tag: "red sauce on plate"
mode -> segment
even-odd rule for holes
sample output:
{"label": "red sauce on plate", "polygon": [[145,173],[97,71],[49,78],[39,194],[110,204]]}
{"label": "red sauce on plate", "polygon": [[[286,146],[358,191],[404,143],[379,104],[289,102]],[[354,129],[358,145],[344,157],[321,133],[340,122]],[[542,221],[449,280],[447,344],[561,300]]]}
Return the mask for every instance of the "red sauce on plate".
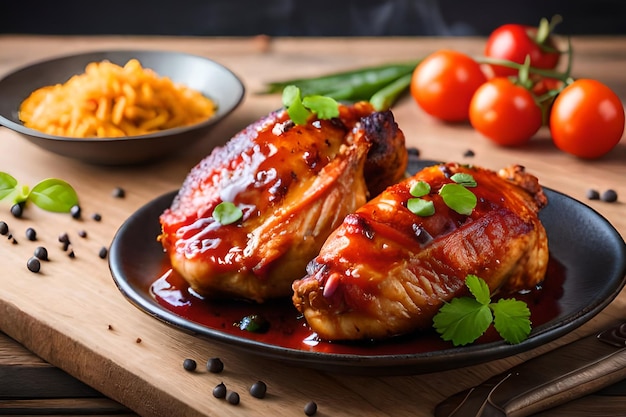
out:
{"label": "red sauce on plate", "polygon": [[[309,328],[303,318],[292,304],[290,299],[278,300],[264,304],[259,304],[243,301],[210,301],[194,294],[181,276],[171,269],[168,265],[164,265],[162,275],[156,278],[149,289],[151,294],[159,305],[184,319],[206,327],[215,331],[274,346],[303,351],[337,354],[372,355],[379,356],[384,355],[415,354],[431,352],[453,348],[452,343],[443,341],[434,331],[417,333],[384,341],[354,343],[330,342],[319,340]],[[515,298],[525,301],[529,306],[533,327],[537,327],[555,318],[560,312],[558,300],[562,296],[565,271],[556,259],[550,258],[547,274],[542,287],[523,294],[516,294]],[[263,334],[240,329],[239,324],[243,317],[258,315],[270,322],[269,330]],[[492,327],[474,343],[485,343],[499,340],[499,336]]]}

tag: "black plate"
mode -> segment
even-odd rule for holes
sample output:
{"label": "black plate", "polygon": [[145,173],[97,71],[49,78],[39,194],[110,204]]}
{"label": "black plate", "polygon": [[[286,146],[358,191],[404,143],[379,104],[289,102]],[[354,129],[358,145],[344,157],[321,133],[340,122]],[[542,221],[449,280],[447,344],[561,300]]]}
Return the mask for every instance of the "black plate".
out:
{"label": "black plate", "polygon": [[[454,347],[441,341],[433,343],[434,335],[418,336],[412,339],[400,339],[386,345],[345,346],[328,344],[314,349],[305,344],[297,348],[282,343],[280,337],[271,340],[271,334],[260,337],[254,333],[209,325],[184,312],[174,310],[158,303],[149,287],[162,275],[168,262],[156,237],[160,233],[159,216],[175,197],[175,192],[167,193],[143,206],[124,223],[115,236],[111,246],[109,264],[115,283],[130,302],[149,315],[178,328],[259,355],[279,360],[284,363],[330,371],[377,375],[413,374],[443,370],[475,364],[516,354],[549,342],[579,327],[597,314],[615,298],[625,283],[626,265],[626,246],[623,239],[608,221],[588,206],[561,193],[546,188],[549,205],[541,211],[540,216],[547,230],[553,265],[563,279],[551,278],[557,283],[551,290],[551,296],[537,302],[546,304],[551,316],[534,327],[529,338],[518,345],[511,345],[499,340],[494,340],[463,347]],[[411,350],[419,346],[420,336],[428,348]],[[288,314],[298,315],[296,311],[287,310]],[[210,308],[210,302],[199,300]],[[217,304],[214,308],[228,310]]]}
{"label": "black plate", "polygon": [[[37,62],[14,71],[0,79],[0,124],[15,131],[34,144],[57,154],[95,164],[116,165],[140,163],[171,155],[176,152],[205,137],[214,126],[239,106],[244,96],[245,90],[241,81],[234,73],[220,64],[204,57],[171,51],[143,50],[114,50],[83,53]],[[50,135],[25,127],[19,118],[18,111],[21,104],[33,91],[41,87],[66,82],[71,76],[84,73],[86,64],[106,60],[122,66],[132,58],[138,59],[143,67],[152,69],[160,76],[166,77],[199,91],[216,102],[218,108],[214,116],[203,122],[188,126],[175,128],[140,136],[113,138],[85,139]]]}

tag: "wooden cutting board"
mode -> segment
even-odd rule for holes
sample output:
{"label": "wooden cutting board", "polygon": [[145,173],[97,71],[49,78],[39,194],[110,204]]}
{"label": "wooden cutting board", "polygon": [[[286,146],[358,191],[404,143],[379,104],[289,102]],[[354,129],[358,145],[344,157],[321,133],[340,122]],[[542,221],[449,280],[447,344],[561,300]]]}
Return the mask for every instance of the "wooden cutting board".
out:
{"label": "wooden cutting board", "polygon": [[[119,227],[137,209],[159,195],[177,189],[191,167],[215,145],[280,105],[278,97],[254,95],[264,82],[283,77],[327,72],[367,64],[402,61],[448,45],[479,52],[482,40],[322,40],[280,40],[269,42],[265,39],[223,40],[170,38],[56,38],[0,37],[0,73],[34,60],[71,51],[120,47],[175,49],[209,56],[230,67],[245,80],[249,94],[241,107],[213,132],[210,139],[162,163],[132,167],[106,167],[92,166],[54,155],[35,147],[7,129],[0,127],[0,170],[13,174],[21,182],[32,185],[49,176],[68,180],[79,192],[84,217],[79,221],[67,215],[48,213],[30,205],[20,219],[12,218],[5,204],[0,204],[0,220],[8,222],[13,239],[0,236],[0,328],[41,357],[144,416],[238,416],[242,415],[285,416],[303,415],[303,406],[310,401],[318,402],[320,416],[386,415],[391,416],[430,416],[435,403],[521,361],[601,327],[621,315],[626,307],[626,294],[622,293],[603,313],[579,330],[552,344],[512,357],[476,366],[424,375],[384,377],[355,376],[294,367],[247,353],[174,329],[142,312],[125,299],[112,280],[107,261],[98,256],[100,249],[109,245]],[[496,169],[512,162],[524,164],[541,178],[545,185],[583,200],[586,187],[615,188],[620,196],[626,196],[626,147],[624,143],[602,162],[582,162],[556,151],[543,136],[529,149],[511,150],[492,147],[467,126],[440,125],[422,114],[407,98],[393,110],[411,145],[419,148],[424,158],[439,160],[460,159],[470,147],[477,154],[470,162]],[[604,57],[603,65],[587,65],[581,70],[606,76],[624,94],[622,69],[626,58],[623,39],[610,43],[580,40],[581,51]],[[606,216],[624,236],[626,229],[623,205],[592,202],[592,206]],[[241,395],[240,405],[233,406],[210,395],[220,381]],[[37,246],[48,248],[50,260],[42,264],[40,273],[29,272],[25,265]],[[260,400],[248,395],[249,386],[261,379],[269,386],[267,398]],[[224,373],[212,374],[203,368],[209,357],[220,357],[225,365]],[[197,372],[186,372],[181,365],[185,358],[195,359],[199,365]],[[62,232],[70,235],[72,256],[57,239]],[[37,241],[29,241],[24,234],[29,226],[37,231]],[[114,198],[112,192],[118,185],[126,190],[126,198]],[[100,222],[91,218],[95,212],[103,216]]]}

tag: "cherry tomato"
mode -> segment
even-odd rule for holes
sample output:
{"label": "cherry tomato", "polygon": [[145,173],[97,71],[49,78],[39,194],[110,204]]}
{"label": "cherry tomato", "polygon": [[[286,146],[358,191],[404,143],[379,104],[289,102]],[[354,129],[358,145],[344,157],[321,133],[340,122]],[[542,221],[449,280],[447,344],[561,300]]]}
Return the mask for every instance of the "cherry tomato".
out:
{"label": "cherry tomato", "polygon": [[[556,49],[554,39],[549,36],[543,41],[537,39],[537,28],[529,26],[516,24],[506,24],[495,29],[490,35],[487,40],[485,50],[485,56],[493,58],[501,59],[523,64],[528,55],[530,58],[530,66],[543,69],[552,69],[557,66],[560,58],[560,52]],[[517,76],[518,70],[514,68],[510,68],[498,65],[490,65],[493,71],[495,76]]]}
{"label": "cherry tomato", "polygon": [[412,75],[410,90],[414,99],[425,112],[443,121],[456,122],[468,120],[470,101],[476,89],[486,81],[486,76],[482,71],[479,64],[467,55],[453,50],[440,50],[428,56],[417,66]]}
{"label": "cherry tomato", "polygon": [[542,113],[540,108],[536,103],[533,95],[524,87],[515,84],[507,77],[498,77],[490,80],[478,88],[471,101],[469,117],[472,127],[497,144],[505,146],[519,146],[529,141],[542,125]]}
{"label": "cherry tomato", "polygon": [[557,147],[566,152],[581,158],[594,159],[606,154],[618,144],[624,131],[625,119],[624,108],[618,96],[608,87],[599,81],[588,79],[579,79],[564,88],[556,98],[552,106],[550,117],[550,129],[553,141]]}

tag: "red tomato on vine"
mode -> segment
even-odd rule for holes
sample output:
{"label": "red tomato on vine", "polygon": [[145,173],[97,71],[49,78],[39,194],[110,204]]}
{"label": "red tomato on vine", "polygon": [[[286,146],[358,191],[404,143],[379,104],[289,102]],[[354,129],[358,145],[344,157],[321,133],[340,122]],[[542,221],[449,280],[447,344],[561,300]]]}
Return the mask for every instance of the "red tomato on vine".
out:
{"label": "red tomato on vine", "polygon": [[[495,29],[490,35],[487,40],[484,53],[486,57],[500,59],[522,64],[528,55],[532,67],[544,69],[553,69],[558,65],[561,55],[551,34],[553,26],[561,20],[557,18],[550,22],[543,18],[538,28],[517,24],[505,24]],[[493,64],[491,66],[495,76],[513,76],[517,74],[517,69]]]}
{"label": "red tomato on vine", "polygon": [[505,146],[518,146],[527,143],[542,125],[542,111],[531,92],[523,86],[517,85],[507,77],[498,77],[490,80],[478,88],[471,101],[469,117],[473,128],[497,144]]}
{"label": "red tomato on vine", "polygon": [[561,91],[554,101],[550,115],[550,131],[555,145],[562,150],[578,157],[591,159],[603,156],[616,146],[624,133],[625,119],[624,108],[619,97],[608,87],[599,81],[588,79],[578,79],[567,86]]}
{"label": "red tomato on vine", "polygon": [[415,69],[412,76],[410,87],[411,95],[420,107],[427,113],[441,120],[451,122],[467,121],[469,113],[469,103],[475,91],[486,81],[486,77],[477,62],[466,54],[451,50],[439,50],[426,57]]}

